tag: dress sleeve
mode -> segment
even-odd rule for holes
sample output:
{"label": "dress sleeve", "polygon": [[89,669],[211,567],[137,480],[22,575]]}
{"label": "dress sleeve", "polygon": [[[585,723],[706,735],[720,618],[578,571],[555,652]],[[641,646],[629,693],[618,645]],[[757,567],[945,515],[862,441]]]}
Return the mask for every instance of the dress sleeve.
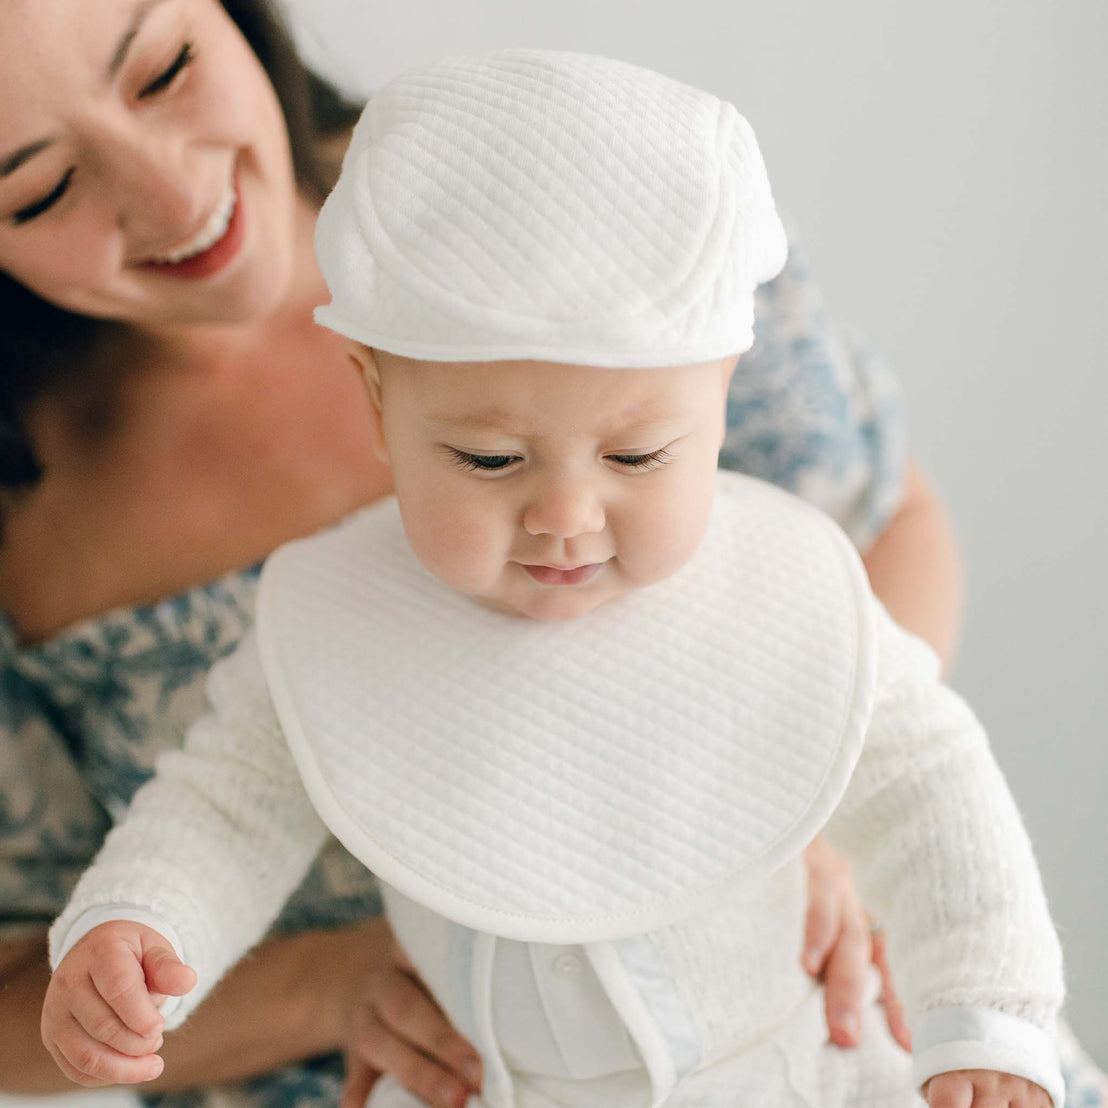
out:
{"label": "dress sleeve", "polygon": [[82,871],[93,857],[109,827],[109,817],[86,790],[48,697],[12,667],[5,648],[0,644],[0,942],[44,937],[49,923],[63,907]]}
{"label": "dress sleeve", "polygon": [[863,900],[887,928],[890,965],[905,1002],[913,1037],[915,1076],[920,1084],[937,1073],[975,1067],[1021,1075],[1045,1087],[1060,1107],[1063,1093],[1055,1046],[1055,1021],[1063,996],[1062,957],[1027,834],[982,729],[965,702],[939,681],[938,660],[927,646],[897,627],[881,608],[877,611],[880,649],[876,701],[865,745],[845,797],[826,829],[828,840],[853,863]]}
{"label": "dress sleeve", "polygon": [[123,821],[110,833],[100,854],[78,883],[74,896],[50,932],[51,964],[55,967],[74,942],[95,924],[110,919],[136,919],[160,930],[198,974],[198,986],[177,1006],[163,1008],[169,1026],[179,1026],[229,967],[263,936],[287,898],[303,878],[327,834],[305,792],[270,701],[254,637],[250,633],[235,652],[212,668],[207,687],[211,711],[191,727],[182,750],[166,752],[158,759],[155,777],[138,791]]}
{"label": "dress sleeve", "polygon": [[842,336],[832,326],[802,253],[791,232],[788,260],[780,275],[757,290],[755,298],[755,345],[740,358],[727,401],[727,432],[720,459],[721,466],[760,477],[797,494],[830,514],[864,552],[889,522],[903,496],[907,436],[899,387],[891,372],[859,335]]}

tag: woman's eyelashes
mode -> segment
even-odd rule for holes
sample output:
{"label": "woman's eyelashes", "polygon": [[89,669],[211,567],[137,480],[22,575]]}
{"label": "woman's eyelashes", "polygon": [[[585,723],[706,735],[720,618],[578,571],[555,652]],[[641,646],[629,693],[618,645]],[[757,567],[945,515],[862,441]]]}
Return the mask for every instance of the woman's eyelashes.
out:
{"label": "woman's eyelashes", "polygon": [[52,207],[67,191],[75,172],[75,167],[70,167],[63,176],[57,185],[47,195],[27,206],[16,211],[12,217],[13,222],[18,225],[28,222]]}
{"label": "woman's eyelashes", "polygon": [[[171,63],[160,73],[139,91],[137,97],[140,101],[155,96],[168,89],[183,71],[196,60],[196,52],[192,42],[185,42]],[[44,197],[16,211],[11,218],[14,224],[21,225],[26,223],[47,211],[59,201],[69,188],[76,167],[70,167],[55,187]]]}
{"label": "woman's eyelashes", "polygon": [[148,84],[142,88],[138,95],[138,99],[144,99],[156,95],[169,87],[173,83],[180,73],[195,61],[196,55],[192,42],[185,42],[178,54],[168,67]]}

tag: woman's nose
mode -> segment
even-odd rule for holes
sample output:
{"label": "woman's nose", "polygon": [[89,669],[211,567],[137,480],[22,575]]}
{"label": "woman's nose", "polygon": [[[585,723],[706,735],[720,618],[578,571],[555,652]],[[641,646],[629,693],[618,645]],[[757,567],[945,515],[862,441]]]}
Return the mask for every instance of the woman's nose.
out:
{"label": "woman's nose", "polygon": [[208,208],[219,200],[208,182],[200,179],[195,166],[190,166],[183,152],[169,135],[155,144],[146,132],[127,136],[118,136],[108,150],[103,152],[110,177],[117,223],[139,249],[165,250],[196,232],[206,216]]}
{"label": "woman's nose", "polygon": [[546,482],[538,488],[524,510],[523,528],[532,535],[548,534],[565,539],[584,534],[603,531],[606,523],[604,506],[597,493],[586,485]]}

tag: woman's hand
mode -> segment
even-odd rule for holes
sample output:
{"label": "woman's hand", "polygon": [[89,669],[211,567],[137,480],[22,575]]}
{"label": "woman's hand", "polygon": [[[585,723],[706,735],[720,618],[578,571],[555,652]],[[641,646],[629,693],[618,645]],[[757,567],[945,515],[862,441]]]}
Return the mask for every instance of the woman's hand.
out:
{"label": "woman's hand", "polygon": [[911,1040],[902,1005],[896,995],[886,958],[884,934],[872,929],[869,917],[857,894],[849,867],[825,842],[817,838],[804,852],[808,873],[808,908],[802,964],[809,973],[824,980],[825,1008],[831,1043],[841,1047],[855,1047],[860,1041],[862,1010],[867,972],[871,962],[879,969],[882,982],[882,1000],[890,1033],[906,1051],[911,1049]]}
{"label": "woman's hand", "polygon": [[459,1108],[481,1087],[481,1059],[475,1050],[451,1025],[382,921],[372,921],[371,941],[363,944],[361,972],[351,974],[351,985],[339,1014],[345,1029],[346,1078],[341,1108],[362,1108],[377,1077],[387,1074],[433,1108]]}

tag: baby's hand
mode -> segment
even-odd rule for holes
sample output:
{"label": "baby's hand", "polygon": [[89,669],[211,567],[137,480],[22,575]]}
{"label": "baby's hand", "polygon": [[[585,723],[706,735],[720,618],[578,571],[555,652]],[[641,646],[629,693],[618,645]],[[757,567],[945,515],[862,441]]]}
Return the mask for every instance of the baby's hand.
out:
{"label": "baby's hand", "polygon": [[936,1075],[925,1084],[924,1091],[930,1108],[1009,1108],[1051,1108],[1051,1098],[1041,1086],[1024,1078],[989,1070],[961,1070]]}
{"label": "baby's hand", "polygon": [[95,927],[71,949],[52,976],[45,998],[41,1023],[42,1041],[64,1074],[71,1080],[86,1087],[154,1080],[162,1071],[163,1061],[156,1053],[161,1047],[164,1019],[157,1008],[166,995],[179,996],[193,989],[197,975],[177,958],[170,943],[150,927],[128,921],[114,921]]}

